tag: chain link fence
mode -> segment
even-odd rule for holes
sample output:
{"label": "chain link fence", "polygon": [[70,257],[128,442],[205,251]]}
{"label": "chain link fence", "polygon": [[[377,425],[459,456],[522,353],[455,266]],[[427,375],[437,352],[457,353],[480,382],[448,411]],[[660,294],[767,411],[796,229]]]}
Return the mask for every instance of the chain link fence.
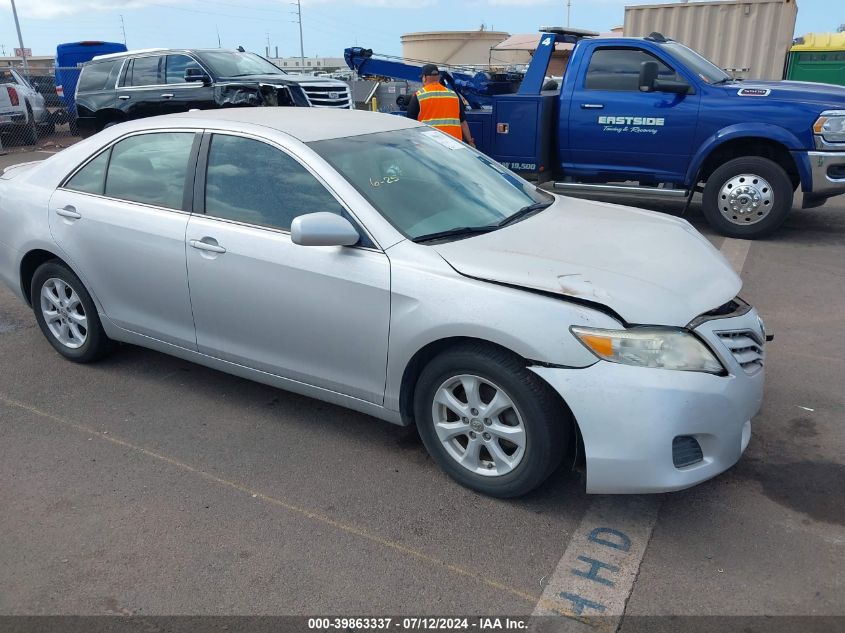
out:
{"label": "chain link fence", "polygon": [[3,152],[33,151],[38,149],[54,151],[68,146],[79,140],[75,122],[76,115],[74,99],[75,86],[80,72],[79,67],[49,69],[24,69],[20,67],[0,68],[0,140]]}

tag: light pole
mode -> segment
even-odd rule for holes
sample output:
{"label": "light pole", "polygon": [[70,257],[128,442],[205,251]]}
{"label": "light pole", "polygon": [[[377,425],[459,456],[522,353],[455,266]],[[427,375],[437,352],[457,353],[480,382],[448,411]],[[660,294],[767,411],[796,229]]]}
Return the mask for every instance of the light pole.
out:
{"label": "light pole", "polygon": [[300,0],[297,0],[296,4],[297,6],[297,14],[299,27],[300,45],[300,52],[301,56],[300,58],[302,70],[303,74],[305,67],[304,60],[304,49],[303,36],[302,25],[301,4]]}
{"label": "light pole", "polygon": [[23,63],[24,72],[28,77],[28,64],[26,56],[26,52],[23,41],[18,17],[16,9],[15,0],[11,0],[11,4],[20,47],[21,51],[21,55]]}

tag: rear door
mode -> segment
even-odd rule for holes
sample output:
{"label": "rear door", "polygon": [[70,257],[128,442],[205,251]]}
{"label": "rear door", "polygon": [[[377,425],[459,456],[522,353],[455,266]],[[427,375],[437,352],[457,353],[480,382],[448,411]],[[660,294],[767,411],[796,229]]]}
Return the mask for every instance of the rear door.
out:
{"label": "rear door", "polygon": [[165,113],[162,103],[165,99],[162,95],[167,92],[167,87],[164,83],[164,55],[147,55],[130,59],[123,74],[117,94],[117,108],[122,111],[127,118],[134,119],[158,115]]}
{"label": "rear door", "polygon": [[122,328],[189,349],[195,349],[195,335],[189,296],[184,241],[189,216],[188,207],[200,136],[191,130],[134,134],[125,138],[103,151],[74,173],[52,196],[49,207],[49,225],[54,238],[112,322]]}
{"label": "rear door", "polygon": [[611,173],[636,179],[663,181],[682,180],[688,166],[697,123],[700,96],[696,94],[645,93],[639,91],[639,74],[642,62],[658,61],[660,78],[690,81],[664,60],[643,48],[620,46],[598,46],[591,52],[586,71],[578,80],[570,104],[568,136],[572,163],[564,166],[569,172],[593,174]]}

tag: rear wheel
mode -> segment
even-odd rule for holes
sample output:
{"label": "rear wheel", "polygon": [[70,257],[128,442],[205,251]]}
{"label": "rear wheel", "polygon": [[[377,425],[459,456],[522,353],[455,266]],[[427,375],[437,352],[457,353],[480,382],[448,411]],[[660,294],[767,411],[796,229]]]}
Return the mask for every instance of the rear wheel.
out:
{"label": "rear wheel", "polygon": [[29,103],[26,104],[27,117],[27,121],[22,131],[22,142],[26,145],[36,145],[38,138],[38,127],[31,107]]}
{"label": "rear wheel", "polygon": [[523,495],[540,485],[561,462],[568,446],[572,423],[560,400],[546,383],[529,371],[518,357],[498,348],[481,344],[459,346],[435,358],[421,371],[415,394],[415,419],[422,439],[430,455],[448,474],[462,485],[488,495],[505,498]]}
{"label": "rear wheel", "polygon": [[31,286],[31,301],[38,325],[50,344],[64,357],[75,362],[86,363],[99,359],[111,350],[113,344],[107,337],[99,320],[95,304],[79,278],[63,264],[57,261],[50,261],[40,266],[34,274]]}
{"label": "rear wheel", "polygon": [[729,161],[714,171],[705,184],[702,201],[704,214],[709,224],[721,234],[736,238],[753,239],[767,235],[774,231],[783,223],[792,207],[794,187],[789,176],[783,168],[772,160],[760,157],[742,157]]}

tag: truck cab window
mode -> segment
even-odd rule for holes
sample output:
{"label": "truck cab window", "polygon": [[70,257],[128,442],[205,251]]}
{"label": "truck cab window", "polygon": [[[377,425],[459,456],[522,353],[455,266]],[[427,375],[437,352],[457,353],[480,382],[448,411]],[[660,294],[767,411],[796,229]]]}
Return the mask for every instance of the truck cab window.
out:
{"label": "truck cab window", "polygon": [[658,77],[662,80],[679,80],[676,72],[660,60],[651,54],[641,49],[627,48],[599,48],[593,52],[586,75],[583,88],[590,90],[630,91],[639,92],[639,75],[642,63],[648,61],[656,61],[658,65]]}

